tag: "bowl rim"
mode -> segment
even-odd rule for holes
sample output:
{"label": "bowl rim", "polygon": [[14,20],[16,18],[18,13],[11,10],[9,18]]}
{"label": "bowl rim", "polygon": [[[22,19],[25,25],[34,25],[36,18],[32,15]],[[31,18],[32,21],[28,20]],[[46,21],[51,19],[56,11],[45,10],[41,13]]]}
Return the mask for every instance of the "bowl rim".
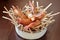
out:
{"label": "bowl rim", "polygon": [[[38,39],[41,38],[42,36],[44,36],[45,33],[46,33],[47,30],[46,26],[45,29],[40,31],[40,32],[32,33],[32,34],[27,32],[24,32],[25,31],[19,30],[18,27],[15,26],[15,30],[17,34],[21,37],[25,39]],[[26,36],[25,37],[23,35],[21,35],[21,32],[22,34],[27,34],[27,35],[29,34],[29,35],[41,34],[39,37],[36,37],[36,38],[26,38]],[[42,34],[41,33],[42,33]]]}

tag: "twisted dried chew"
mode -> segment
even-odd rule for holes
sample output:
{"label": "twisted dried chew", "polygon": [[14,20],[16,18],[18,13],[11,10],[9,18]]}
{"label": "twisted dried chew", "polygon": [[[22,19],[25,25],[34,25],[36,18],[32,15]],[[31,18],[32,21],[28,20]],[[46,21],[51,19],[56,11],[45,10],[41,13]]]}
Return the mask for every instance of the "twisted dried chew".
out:
{"label": "twisted dried chew", "polygon": [[12,6],[13,9],[16,15],[18,15],[20,18],[25,19],[27,18],[26,15],[23,14],[21,10],[22,9],[18,9],[14,6]]}
{"label": "twisted dried chew", "polygon": [[31,23],[32,21],[29,19],[25,19],[17,18],[19,24],[20,23],[24,25],[27,25]]}
{"label": "twisted dried chew", "polygon": [[40,20],[37,20],[24,27],[25,30],[28,30],[30,28],[35,27],[40,24]]}
{"label": "twisted dried chew", "polygon": [[45,12],[42,12],[36,15],[34,15],[35,19],[38,20],[36,19],[40,20],[43,19],[46,14]]}

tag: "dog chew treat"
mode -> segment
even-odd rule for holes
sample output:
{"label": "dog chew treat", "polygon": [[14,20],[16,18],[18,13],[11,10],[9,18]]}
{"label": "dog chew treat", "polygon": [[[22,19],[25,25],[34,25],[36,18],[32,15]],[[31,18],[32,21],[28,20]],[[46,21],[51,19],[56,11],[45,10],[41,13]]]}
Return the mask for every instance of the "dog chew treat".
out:
{"label": "dog chew treat", "polygon": [[31,19],[33,22],[35,19],[35,18],[32,13],[28,10],[27,9],[26,14],[30,20]]}
{"label": "dog chew treat", "polygon": [[38,16],[39,19],[41,19],[46,15],[43,11],[41,14],[41,15]]}
{"label": "dog chew treat", "polygon": [[30,6],[33,13],[34,10],[34,1],[33,4],[30,0],[29,2],[29,6]]}
{"label": "dog chew treat", "polygon": [[36,15],[34,15],[35,17],[35,19],[39,19],[39,20],[43,19],[46,14],[45,12],[42,12]]}
{"label": "dog chew treat", "polygon": [[38,2],[36,2],[37,6],[38,9],[39,7],[39,6]]}
{"label": "dog chew treat", "polygon": [[21,11],[21,9],[18,9],[14,6],[12,6],[13,9],[16,15],[17,15],[21,18],[23,19],[27,18],[26,15],[24,15]]}
{"label": "dog chew treat", "polygon": [[51,2],[43,11],[46,11],[52,4]]}
{"label": "dog chew treat", "polygon": [[17,18],[19,24],[27,25],[31,23],[32,21],[29,19],[25,19]]}
{"label": "dog chew treat", "polygon": [[37,12],[36,8],[34,4],[34,1],[30,2],[32,1],[29,1],[29,6],[30,6],[33,13],[34,14]]}
{"label": "dog chew treat", "polygon": [[37,6],[36,4],[37,8],[36,6],[35,8],[34,1],[30,2],[32,1],[29,1],[29,6],[30,6],[33,13],[34,14],[38,13],[39,10],[39,6],[38,2],[36,2]]}
{"label": "dog chew treat", "polygon": [[37,20],[36,21],[31,23],[23,28],[27,30],[30,28],[35,27],[41,23],[39,22],[41,21]]}

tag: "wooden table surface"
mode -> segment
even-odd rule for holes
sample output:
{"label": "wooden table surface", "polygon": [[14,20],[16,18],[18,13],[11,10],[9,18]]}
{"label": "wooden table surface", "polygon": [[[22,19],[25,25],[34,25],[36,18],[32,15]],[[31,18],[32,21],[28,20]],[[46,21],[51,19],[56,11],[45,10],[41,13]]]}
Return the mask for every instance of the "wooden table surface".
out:
{"label": "wooden table surface", "polygon": [[[0,40],[26,40],[22,38],[17,35],[15,31],[14,25],[10,23],[11,22],[2,18],[3,15],[6,16],[10,17],[6,14],[3,14],[2,11],[6,9],[3,8],[5,5],[8,9],[11,8],[12,5],[15,5],[16,7],[16,5],[22,8],[29,0],[0,0]],[[60,14],[54,17],[56,21],[53,23],[49,25],[47,29],[48,29],[47,32],[42,38],[36,40],[60,40]],[[38,1],[40,5],[44,5],[46,7],[49,3],[53,3],[53,4],[47,11],[49,12],[53,10],[55,12],[59,12],[60,10],[60,0],[37,0]],[[36,0],[35,0],[35,1],[36,1]]]}

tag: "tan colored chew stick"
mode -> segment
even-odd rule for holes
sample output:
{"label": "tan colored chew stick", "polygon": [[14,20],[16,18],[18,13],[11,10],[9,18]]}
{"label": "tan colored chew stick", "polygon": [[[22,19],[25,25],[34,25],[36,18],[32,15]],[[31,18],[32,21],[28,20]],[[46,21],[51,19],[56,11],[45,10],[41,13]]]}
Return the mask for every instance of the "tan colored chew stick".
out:
{"label": "tan colored chew stick", "polygon": [[4,5],[5,10],[8,11],[8,10]]}
{"label": "tan colored chew stick", "polygon": [[2,18],[7,19],[10,21],[11,21],[13,20],[7,17],[3,16],[2,17]]}
{"label": "tan colored chew stick", "polygon": [[39,7],[39,6],[38,2],[36,2],[37,6],[38,9]]}
{"label": "tan colored chew stick", "polygon": [[3,11],[3,13],[9,13],[7,11]]}
{"label": "tan colored chew stick", "polygon": [[20,28],[23,32],[23,25],[21,25]]}
{"label": "tan colored chew stick", "polygon": [[54,16],[60,14],[60,12],[58,12],[56,13],[49,16]]}
{"label": "tan colored chew stick", "polygon": [[11,21],[11,23],[15,25],[12,19],[8,18],[9,17],[2,16],[2,18],[6,19],[10,21]]}
{"label": "tan colored chew stick", "polygon": [[46,16],[50,16],[53,12],[52,10],[50,13],[46,14]]}
{"label": "tan colored chew stick", "polygon": [[16,21],[12,15],[4,5],[5,10],[7,11],[9,16],[11,17],[14,24],[16,25],[17,24]]}
{"label": "tan colored chew stick", "polygon": [[32,33],[33,33],[31,29],[29,27],[29,32]]}
{"label": "tan colored chew stick", "polygon": [[51,2],[43,11],[46,11],[52,4]]}
{"label": "tan colored chew stick", "polygon": [[50,22],[53,17],[51,17],[45,22],[44,26],[46,24],[47,25],[46,28],[50,23]]}

